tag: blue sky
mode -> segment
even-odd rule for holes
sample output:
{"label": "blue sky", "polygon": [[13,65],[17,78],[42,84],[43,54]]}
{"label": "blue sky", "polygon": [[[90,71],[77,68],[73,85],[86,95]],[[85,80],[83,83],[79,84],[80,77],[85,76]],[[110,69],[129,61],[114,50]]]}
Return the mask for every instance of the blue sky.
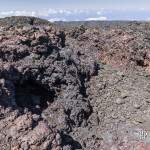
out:
{"label": "blue sky", "polygon": [[0,17],[12,16],[22,15],[35,16],[47,19],[51,21],[60,20],[64,21],[77,20],[150,20],[150,0],[0,0]]}

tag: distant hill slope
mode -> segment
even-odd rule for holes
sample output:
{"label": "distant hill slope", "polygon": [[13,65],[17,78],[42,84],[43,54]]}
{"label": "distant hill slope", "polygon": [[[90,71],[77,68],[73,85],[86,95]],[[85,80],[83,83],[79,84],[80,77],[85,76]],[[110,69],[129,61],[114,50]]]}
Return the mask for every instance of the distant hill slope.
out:
{"label": "distant hill slope", "polygon": [[34,17],[19,16],[14,16],[12,17],[8,17],[0,19],[0,25],[5,25],[7,26],[10,25],[8,26],[13,25],[11,26],[16,25],[14,26],[19,25],[50,25],[51,23],[49,21],[42,19]]}

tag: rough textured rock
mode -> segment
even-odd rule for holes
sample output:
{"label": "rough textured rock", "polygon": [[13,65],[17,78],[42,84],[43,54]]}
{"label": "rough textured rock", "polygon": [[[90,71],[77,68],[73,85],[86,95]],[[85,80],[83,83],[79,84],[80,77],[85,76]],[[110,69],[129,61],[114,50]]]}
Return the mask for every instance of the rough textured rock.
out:
{"label": "rough textured rock", "polygon": [[103,22],[69,23],[65,24],[59,23],[53,24],[41,19],[29,17],[12,17],[8,18],[0,19],[0,146],[2,150],[73,150],[77,149],[96,150],[134,150],[149,149],[149,145],[150,139],[149,135],[150,131],[149,125],[150,121],[149,115],[150,111],[149,106],[150,102],[149,85],[150,87],[149,54],[150,47],[149,42],[149,31],[150,27],[149,23],[131,22]]}
{"label": "rough textured rock", "polygon": [[96,76],[92,77],[89,83],[89,88],[87,88],[87,95],[89,95],[90,102],[93,111],[87,121],[88,127],[74,128],[70,134],[82,144],[84,149],[93,150],[93,149],[97,150],[101,149],[106,150],[125,150],[127,149],[132,150],[136,149],[139,150],[143,149],[144,150],[149,149],[150,136],[149,135],[149,95],[149,79],[150,75],[149,68],[149,52],[150,48],[149,41],[149,31],[150,27],[149,23],[135,22],[85,22],[87,23],[82,22],[78,23],[69,23],[65,24],[60,23],[61,27],[65,30],[67,35],[66,42],[69,46],[73,48],[75,47],[82,52],[86,52],[88,60],[91,58],[100,64],[100,69]]}
{"label": "rough textured rock", "polygon": [[[72,149],[76,148],[80,144],[76,145],[75,142],[68,134],[75,127],[83,126],[83,127],[87,126],[87,120],[92,113],[92,109],[86,91],[86,82],[89,81],[94,72],[98,70],[95,66],[94,68],[95,62],[89,62],[85,59],[83,63],[77,52],[74,51],[70,48],[65,46],[65,33],[56,28],[48,22],[44,24],[40,23],[37,26],[38,19],[34,18],[27,18],[17,17],[15,18],[7,18],[3,21],[2,19],[0,37],[1,41],[0,46],[0,63],[1,65],[0,69],[1,97],[0,105],[1,103],[2,118],[0,122],[2,135],[0,141],[4,148],[2,149],[21,149],[25,150],[30,149]],[[2,24],[7,24],[6,27]]]}

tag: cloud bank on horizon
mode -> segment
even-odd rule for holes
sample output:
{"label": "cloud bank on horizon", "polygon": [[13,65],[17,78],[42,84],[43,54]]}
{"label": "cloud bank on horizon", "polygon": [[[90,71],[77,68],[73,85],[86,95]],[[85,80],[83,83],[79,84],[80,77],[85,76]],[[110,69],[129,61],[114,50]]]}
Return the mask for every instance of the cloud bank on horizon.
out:
{"label": "cloud bank on horizon", "polygon": [[149,21],[150,19],[150,11],[141,9],[135,11],[129,10],[107,10],[103,9],[95,10],[81,10],[75,9],[75,10],[57,9],[47,9],[49,10],[36,11],[16,10],[4,11],[0,11],[0,18],[2,18],[12,16],[29,16],[38,17],[49,20],[50,22],[59,21],[95,21],[112,20],[142,20]]}
{"label": "cloud bank on horizon", "polygon": [[76,9],[74,10],[58,9],[47,9],[49,10],[31,11],[24,11],[26,10],[20,11],[17,10],[13,11],[14,10],[6,11],[0,11],[0,17],[2,18],[10,16],[30,16],[43,18],[48,20],[52,22],[57,21],[83,21],[100,20],[107,20],[107,17],[102,15],[102,9],[101,11],[99,10],[80,10]]}
{"label": "cloud bank on horizon", "polygon": [[0,1],[0,18],[8,17],[9,16],[30,16],[39,17],[45,19],[46,19],[52,22],[57,21],[85,21],[112,20],[146,20],[146,21],[150,20],[150,1],[148,0],[128,0],[124,1],[118,0],[81,0],[83,1],[77,0],[76,1],[70,0],[38,0],[29,0],[23,1],[17,0],[9,1],[11,0]]}

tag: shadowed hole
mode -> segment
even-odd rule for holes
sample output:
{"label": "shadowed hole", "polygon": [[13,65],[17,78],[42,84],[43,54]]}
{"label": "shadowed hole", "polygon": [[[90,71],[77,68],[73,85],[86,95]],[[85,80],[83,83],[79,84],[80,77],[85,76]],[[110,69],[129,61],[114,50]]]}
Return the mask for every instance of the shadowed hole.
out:
{"label": "shadowed hole", "polygon": [[47,108],[49,103],[53,102],[55,97],[55,91],[53,90],[50,91],[44,87],[38,84],[32,80],[26,80],[22,82],[24,83],[18,83],[15,85],[16,89],[16,100],[17,106],[24,108],[28,108],[31,111],[35,113],[41,112],[42,110]]}

